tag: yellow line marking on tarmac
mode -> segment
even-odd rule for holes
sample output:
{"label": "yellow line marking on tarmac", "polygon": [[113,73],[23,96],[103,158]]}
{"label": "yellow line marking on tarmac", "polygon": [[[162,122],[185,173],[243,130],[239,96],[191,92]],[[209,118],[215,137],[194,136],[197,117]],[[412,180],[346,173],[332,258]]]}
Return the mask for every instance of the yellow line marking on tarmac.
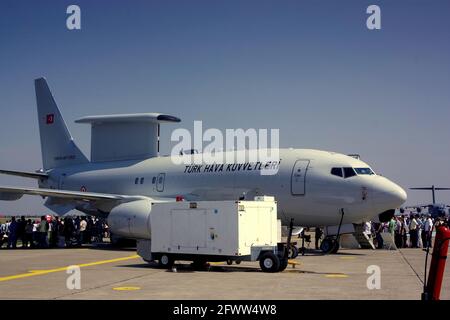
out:
{"label": "yellow line marking on tarmac", "polygon": [[[41,275],[58,272],[65,271],[67,270],[69,266],[64,266],[66,267],[54,268],[56,269],[40,270],[31,270],[27,273],[25,273],[14,275],[4,277],[0,277],[0,282],[8,281],[13,280],[30,277],[34,276]],[[126,257],[98,261],[87,263],[75,265],[81,268],[82,267],[86,267],[104,264],[122,261],[133,259],[135,259],[139,257],[138,255],[134,255]]]}
{"label": "yellow line marking on tarmac", "polygon": [[142,288],[138,287],[117,287],[113,288],[113,290],[120,291],[130,291],[139,290]]}
{"label": "yellow line marking on tarmac", "polygon": [[330,278],[347,278],[348,276],[349,275],[341,274],[329,274],[325,275],[325,277]]}

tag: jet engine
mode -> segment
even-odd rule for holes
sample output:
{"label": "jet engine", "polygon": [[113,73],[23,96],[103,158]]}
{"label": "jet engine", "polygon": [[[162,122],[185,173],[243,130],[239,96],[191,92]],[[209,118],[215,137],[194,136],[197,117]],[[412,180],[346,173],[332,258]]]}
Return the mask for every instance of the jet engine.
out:
{"label": "jet engine", "polygon": [[395,213],[395,209],[392,209],[385,211],[379,214],[378,217],[379,222],[385,223],[383,222],[388,222],[390,221],[393,216],[394,218]]}
{"label": "jet engine", "polygon": [[150,216],[152,204],[150,200],[138,200],[121,204],[113,208],[108,216],[107,220],[110,227],[111,232],[118,236],[135,239],[151,239]]}

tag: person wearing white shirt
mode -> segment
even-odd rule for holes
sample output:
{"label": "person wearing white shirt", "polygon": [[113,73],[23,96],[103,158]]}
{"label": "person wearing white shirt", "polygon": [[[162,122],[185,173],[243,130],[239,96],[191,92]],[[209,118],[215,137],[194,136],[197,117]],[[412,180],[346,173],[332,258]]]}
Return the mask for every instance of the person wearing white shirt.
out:
{"label": "person wearing white shirt", "polygon": [[427,246],[431,247],[432,233],[433,226],[433,222],[430,216],[431,215],[428,215],[425,220],[423,228],[422,237],[423,247],[426,248],[427,248]]}
{"label": "person wearing white shirt", "polygon": [[416,219],[416,217],[412,216],[409,227],[410,236],[411,248],[418,248],[418,223]]}

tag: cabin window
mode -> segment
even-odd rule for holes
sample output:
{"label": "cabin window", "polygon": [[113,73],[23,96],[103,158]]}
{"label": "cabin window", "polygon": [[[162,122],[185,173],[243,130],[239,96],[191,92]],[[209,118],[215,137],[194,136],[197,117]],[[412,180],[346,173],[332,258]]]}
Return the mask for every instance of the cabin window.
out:
{"label": "cabin window", "polygon": [[345,167],[344,169],[343,167],[344,173],[344,177],[347,178],[351,177],[356,175],[356,174],[353,168],[349,167]]}
{"label": "cabin window", "polygon": [[331,170],[331,174],[336,176],[343,177],[342,170],[342,168],[332,168]]}
{"label": "cabin window", "polygon": [[140,178],[140,184],[143,184],[144,182],[144,177]]}
{"label": "cabin window", "polygon": [[156,180],[156,177],[153,177],[152,180],[152,184],[155,184]]}
{"label": "cabin window", "polygon": [[135,184],[138,184],[139,180],[139,178],[135,178]]}

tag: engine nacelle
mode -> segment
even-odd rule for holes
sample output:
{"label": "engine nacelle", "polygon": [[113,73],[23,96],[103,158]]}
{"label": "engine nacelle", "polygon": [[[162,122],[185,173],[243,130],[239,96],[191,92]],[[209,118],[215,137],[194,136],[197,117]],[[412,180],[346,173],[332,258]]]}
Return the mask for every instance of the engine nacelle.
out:
{"label": "engine nacelle", "polygon": [[138,200],[121,204],[113,208],[108,216],[107,220],[110,227],[111,232],[121,237],[135,239],[151,239],[151,231],[150,216],[152,204],[150,200]]}
{"label": "engine nacelle", "polygon": [[377,222],[389,222],[395,214],[395,209],[390,209],[392,210],[387,210],[383,212],[378,215],[378,221],[376,221],[377,219],[372,220],[372,221]]}

